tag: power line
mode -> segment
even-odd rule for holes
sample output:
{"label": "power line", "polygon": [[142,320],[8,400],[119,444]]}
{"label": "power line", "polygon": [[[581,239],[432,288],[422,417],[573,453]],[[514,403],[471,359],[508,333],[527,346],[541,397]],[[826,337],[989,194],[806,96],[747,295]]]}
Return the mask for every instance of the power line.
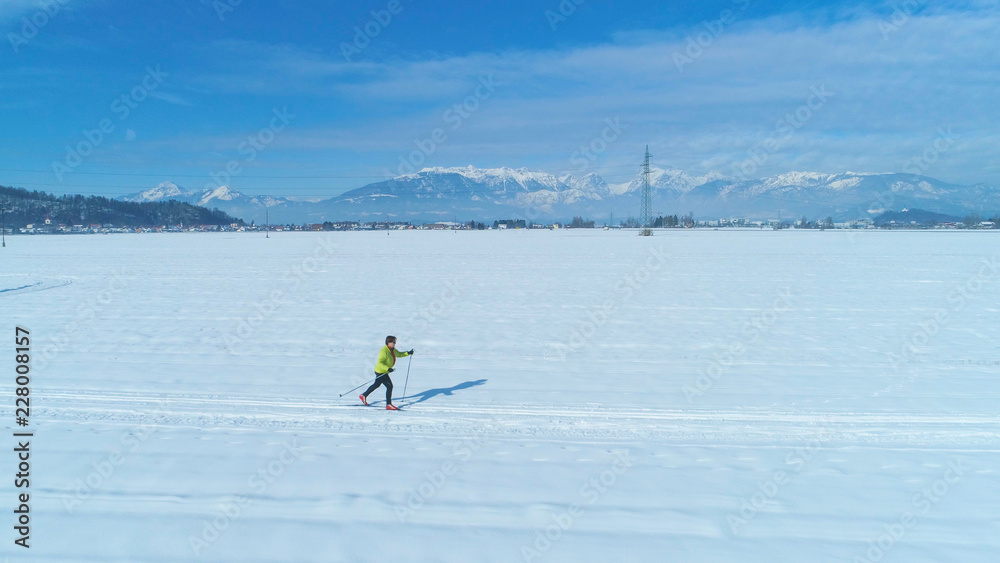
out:
{"label": "power line", "polygon": [[[136,191],[147,191],[155,188],[156,186],[102,185],[49,184],[41,183],[18,183],[14,185],[5,186],[0,183],[0,187],[21,188],[39,186],[71,188],[110,188],[111,190],[92,191],[78,190],[74,190],[74,193],[83,194],[92,193],[96,194],[111,193],[132,193]],[[312,188],[298,186],[294,187],[268,187],[267,191],[289,195],[300,195],[304,196],[313,195],[322,195],[323,191],[328,189],[323,187]],[[291,194],[286,191],[290,189],[301,190],[317,190],[313,193],[297,193]],[[215,188],[193,189],[193,191],[200,192],[213,189]],[[130,190],[128,191],[114,191],[114,189],[123,190]],[[349,190],[354,188],[344,188]]]}
{"label": "power line", "polygon": [[[842,204],[843,202],[828,201],[824,202],[811,199],[800,199],[784,198],[763,194],[753,194],[755,195],[733,197],[732,200],[752,201],[756,199],[765,199],[780,202],[793,204],[826,207]],[[346,190],[336,194],[324,193],[272,193],[249,195],[249,197],[265,197],[274,196],[296,198],[294,197],[328,199],[338,197],[351,190]],[[74,193],[65,195],[91,195],[107,197],[112,197],[135,194],[134,191],[121,192],[101,191],[75,191]],[[480,193],[470,188],[463,190],[454,190],[446,193],[454,195],[466,193],[471,194]],[[425,193],[412,190],[396,190],[401,194]],[[641,188],[638,195],[643,196]]]}
{"label": "power line", "polygon": [[[136,192],[151,189],[150,185],[67,184],[61,183],[29,182],[18,183],[19,186],[36,186],[70,188],[105,188],[130,191],[75,191],[73,195],[101,195],[105,196],[128,195]],[[326,192],[330,188],[322,187],[312,188],[300,186],[273,186],[267,188],[268,193],[252,197],[262,197],[270,195],[290,197],[330,198],[339,196],[353,188],[331,190]],[[818,201],[814,199],[785,198],[772,194],[756,194],[748,196],[738,194],[736,198],[746,200],[763,199],[798,204],[821,206],[830,206],[839,203],[832,201]],[[268,179],[378,179],[389,180],[384,176],[263,176],[241,175],[237,179],[251,178]],[[74,172],[73,174],[146,177],[158,176],[208,178],[204,175],[176,175],[128,173]],[[617,179],[632,180],[638,178],[647,179],[645,160],[638,174],[625,174],[601,175],[602,179],[613,181]],[[38,173],[50,174],[50,171],[19,169],[0,169],[0,171]],[[641,204],[644,211],[646,204],[645,184],[640,188]],[[635,168],[636,164],[608,167],[595,167],[595,170],[618,168]],[[475,193],[472,188],[449,191],[450,194]],[[419,193],[414,189],[397,189],[396,193]],[[296,190],[293,194],[285,190]],[[579,173],[588,171],[574,170]]]}
{"label": "power line", "polygon": [[[185,174],[163,173],[124,173],[102,172],[86,172],[74,171],[70,174],[78,175],[117,176],[144,177],[199,178],[209,178],[210,174]],[[383,175],[375,176],[356,176],[340,175],[306,176],[246,175],[240,174],[238,178],[271,179],[360,179],[383,178]],[[0,168],[0,171],[7,172],[34,173],[53,174],[51,170],[7,169]]]}
{"label": "power line", "polygon": [[[240,174],[237,178],[258,179],[375,179],[386,178],[385,174],[377,175],[338,175],[334,174],[326,175],[250,175]],[[74,171],[69,174],[78,175],[112,176],[190,178],[210,178],[210,174],[143,173],[123,172],[96,172]],[[0,168],[0,172],[7,172],[53,174],[52,170]],[[635,165],[594,166],[594,171],[627,168],[634,168]],[[575,168],[573,169],[559,169],[547,172],[551,174],[563,172],[568,173],[590,173],[591,170],[582,170]],[[444,168],[463,168],[461,167],[440,167]]]}
{"label": "power line", "polygon": [[[42,186],[53,187],[76,188],[110,188],[133,189],[146,190],[156,186],[148,184],[144,185],[122,184],[78,184],[43,182],[16,182],[21,186]],[[311,188],[299,186],[275,186],[267,188],[276,190],[293,189],[324,189],[322,188]],[[604,180],[623,178],[635,178],[637,175],[611,175],[607,176],[601,176]],[[218,186],[218,182],[210,182],[214,185]],[[239,178],[232,178],[235,180]]]}

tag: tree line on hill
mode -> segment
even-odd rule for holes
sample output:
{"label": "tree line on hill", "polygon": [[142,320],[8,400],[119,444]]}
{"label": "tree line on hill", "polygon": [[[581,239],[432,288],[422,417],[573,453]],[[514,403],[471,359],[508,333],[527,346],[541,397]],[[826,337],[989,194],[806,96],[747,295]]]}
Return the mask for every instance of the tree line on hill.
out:
{"label": "tree line on hill", "polygon": [[994,213],[992,217],[988,219],[974,212],[962,217],[927,211],[913,208],[900,211],[886,211],[874,218],[875,225],[880,228],[905,227],[911,225],[926,227],[934,227],[940,225],[960,225],[965,228],[996,228],[1000,223],[1000,213]]}
{"label": "tree line on hill", "polygon": [[66,195],[58,196],[41,191],[0,186],[0,205],[3,209],[4,221],[7,229],[16,229],[31,224],[44,225],[47,218],[52,225],[112,225],[118,227],[147,227],[179,225],[215,225],[244,224],[243,220],[231,216],[217,209],[211,209],[173,200],[154,202],[127,202],[100,196]]}

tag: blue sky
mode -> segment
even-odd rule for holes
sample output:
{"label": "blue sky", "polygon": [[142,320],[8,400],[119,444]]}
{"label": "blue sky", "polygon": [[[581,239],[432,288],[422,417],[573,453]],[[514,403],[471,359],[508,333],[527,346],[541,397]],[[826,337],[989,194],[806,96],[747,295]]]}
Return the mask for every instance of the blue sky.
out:
{"label": "blue sky", "polygon": [[124,195],[170,180],[192,189],[226,183],[247,194],[326,197],[399,173],[427,166],[528,167],[558,174],[598,172],[610,182],[627,181],[635,172],[648,143],[656,165],[702,173],[713,170],[732,176],[759,177],[793,171],[919,172],[954,183],[1000,182],[1000,38],[1000,10],[985,2],[794,3],[741,0],[690,2],[559,1],[474,3],[399,0],[282,3],[247,0],[132,2],[113,0],[8,0],[0,2],[0,183],[61,193]]}

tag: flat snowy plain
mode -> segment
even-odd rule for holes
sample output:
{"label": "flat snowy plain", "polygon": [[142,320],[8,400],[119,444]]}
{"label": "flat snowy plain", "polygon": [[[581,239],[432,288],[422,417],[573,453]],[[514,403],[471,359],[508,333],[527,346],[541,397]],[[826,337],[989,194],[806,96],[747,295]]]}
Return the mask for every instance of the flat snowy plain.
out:
{"label": "flat snowy plain", "polygon": [[[3,446],[0,507],[8,513],[0,556],[13,561],[365,561],[994,562],[1000,552],[1000,322],[1000,237],[988,232],[661,231],[639,238],[634,231],[523,231],[409,232],[174,234],[10,237],[0,255],[0,285]],[[14,545],[14,326],[32,331],[31,553]],[[386,334],[396,334],[402,349],[414,348],[406,397],[401,399],[408,359],[400,359],[393,375],[400,412],[385,412],[380,388],[373,407],[358,406],[357,391],[337,396],[367,379]]]}

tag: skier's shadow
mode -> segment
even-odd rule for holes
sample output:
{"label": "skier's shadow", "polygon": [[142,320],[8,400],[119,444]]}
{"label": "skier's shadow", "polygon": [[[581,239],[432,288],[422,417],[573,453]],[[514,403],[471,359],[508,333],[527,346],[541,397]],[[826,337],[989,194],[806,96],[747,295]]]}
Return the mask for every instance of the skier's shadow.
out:
{"label": "skier's shadow", "polygon": [[417,394],[413,394],[400,400],[408,400],[407,404],[410,405],[423,402],[439,395],[446,395],[451,396],[453,392],[485,384],[488,379],[481,379],[473,381],[467,381],[448,388],[440,388],[430,389]]}

